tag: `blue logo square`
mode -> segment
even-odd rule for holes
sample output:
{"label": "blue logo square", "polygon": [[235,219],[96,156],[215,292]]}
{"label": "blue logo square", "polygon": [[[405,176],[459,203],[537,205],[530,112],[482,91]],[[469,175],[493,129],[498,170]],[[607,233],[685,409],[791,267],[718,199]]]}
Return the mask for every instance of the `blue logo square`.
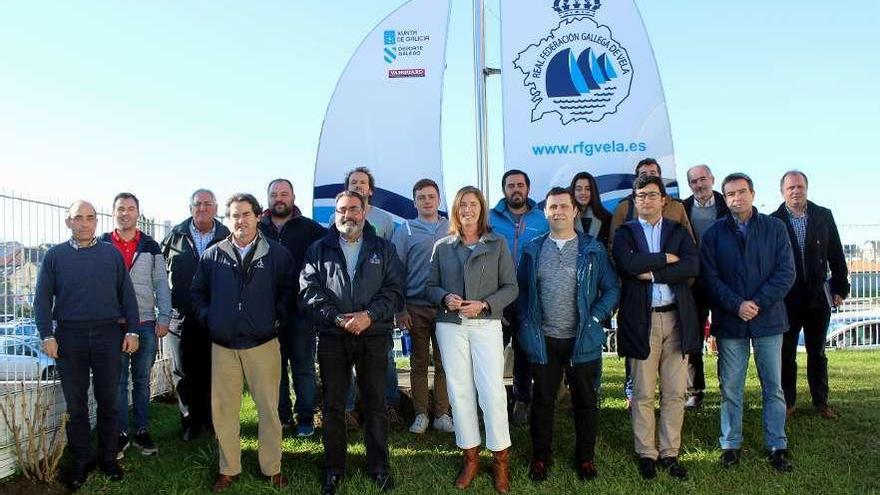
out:
{"label": "blue logo square", "polygon": [[384,31],[384,44],[387,45],[392,45],[396,43],[396,31],[392,30],[388,30]]}

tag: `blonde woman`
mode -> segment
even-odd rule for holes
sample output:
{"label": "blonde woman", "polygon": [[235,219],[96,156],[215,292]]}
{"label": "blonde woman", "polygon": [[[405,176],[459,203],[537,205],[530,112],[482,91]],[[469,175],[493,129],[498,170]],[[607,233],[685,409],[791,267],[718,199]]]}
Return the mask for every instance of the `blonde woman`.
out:
{"label": "blonde woman", "polygon": [[450,235],[435,243],[427,287],[428,300],[438,307],[436,333],[447,378],[447,386],[455,424],[456,443],[463,450],[464,464],[455,482],[457,489],[467,488],[478,473],[478,455],[481,439],[478,418],[478,407],[482,409],[486,434],[486,445],[494,454],[493,474],[495,490],[506,494],[509,490],[508,448],[511,444],[508,424],[505,389],[503,383],[503,342],[501,320],[503,309],[516,299],[518,292],[514,262],[504,239],[492,233],[489,228],[487,203],[480,190],[470,185],[459,190],[452,205]]}

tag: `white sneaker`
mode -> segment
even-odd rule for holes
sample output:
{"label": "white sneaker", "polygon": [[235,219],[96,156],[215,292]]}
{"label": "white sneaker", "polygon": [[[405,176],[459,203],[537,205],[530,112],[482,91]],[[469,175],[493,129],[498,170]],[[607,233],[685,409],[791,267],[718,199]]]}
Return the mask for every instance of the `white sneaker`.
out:
{"label": "white sneaker", "polygon": [[410,432],[416,434],[423,434],[427,429],[429,422],[427,415],[423,413],[416,414],[416,416],[412,424],[409,429]]}
{"label": "white sneaker", "polygon": [[448,414],[444,414],[434,419],[433,426],[436,430],[443,432],[450,433],[454,433],[454,424],[452,418]]}

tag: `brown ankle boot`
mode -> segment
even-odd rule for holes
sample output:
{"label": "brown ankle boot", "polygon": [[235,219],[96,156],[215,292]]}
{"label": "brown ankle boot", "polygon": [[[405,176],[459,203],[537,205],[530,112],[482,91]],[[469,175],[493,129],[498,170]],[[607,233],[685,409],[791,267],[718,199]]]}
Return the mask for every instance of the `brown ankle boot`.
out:
{"label": "brown ankle boot", "polygon": [[463,449],[463,465],[455,482],[455,487],[459,489],[466,489],[472,483],[479,471],[479,462],[478,458],[479,450],[479,446],[467,449]]}
{"label": "brown ankle boot", "polygon": [[509,448],[499,451],[493,452],[494,460],[493,467],[494,487],[496,491],[503,494],[507,494],[510,489],[509,462]]}

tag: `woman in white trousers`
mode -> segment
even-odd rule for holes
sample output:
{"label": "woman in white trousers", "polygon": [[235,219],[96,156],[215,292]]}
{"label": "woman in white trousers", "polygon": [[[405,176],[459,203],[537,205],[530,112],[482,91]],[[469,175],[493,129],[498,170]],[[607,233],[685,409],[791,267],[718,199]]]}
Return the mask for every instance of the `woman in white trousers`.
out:
{"label": "woman in white trousers", "polygon": [[463,489],[469,486],[479,471],[478,455],[481,438],[478,419],[478,406],[483,412],[487,447],[494,455],[493,473],[495,490],[501,493],[509,492],[509,447],[511,443],[507,418],[506,393],[503,383],[503,345],[501,318],[504,308],[516,299],[518,290],[513,260],[504,239],[492,233],[488,225],[488,208],[482,192],[470,185],[459,190],[452,205],[450,235],[435,243],[427,289],[428,299],[438,306],[436,333],[447,378],[447,387],[455,425],[456,443],[463,450],[464,464],[455,482],[456,487]]}

